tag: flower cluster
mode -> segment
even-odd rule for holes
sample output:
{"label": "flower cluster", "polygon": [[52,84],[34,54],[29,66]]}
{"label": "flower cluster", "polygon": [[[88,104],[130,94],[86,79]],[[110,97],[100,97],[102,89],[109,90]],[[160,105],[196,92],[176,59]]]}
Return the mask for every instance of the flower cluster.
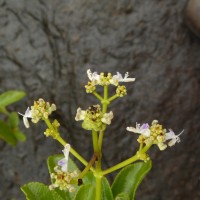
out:
{"label": "flower cluster", "polygon": [[106,129],[106,125],[110,125],[113,118],[113,112],[111,111],[108,113],[103,113],[101,110],[101,109],[100,105],[92,105],[94,106],[90,106],[87,110],[83,110],[80,108],[77,109],[77,111],[75,119],[77,121],[83,120],[82,127],[87,130],[101,131]]}
{"label": "flower cluster", "polygon": [[51,104],[49,102],[45,102],[41,97],[38,101],[34,101],[34,105],[30,107],[32,108],[31,109],[28,107],[25,113],[25,114],[18,113],[23,116],[23,121],[26,128],[29,128],[29,123],[27,118],[31,118],[31,121],[34,123],[36,123],[40,120],[48,119],[48,117],[52,112],[56,110],[56,105],[54,104],[49,105]]}
{"label": "flower cluster", "polygon": [[68,144],[67,143],[63,151],[64,155],[64,158],[58,161],[58,166],[54,167],[54,173],[51,173],[51,178],[53,182],[54,183],[49,186],[50,190],[52,190],[56,188],[58,188],[61,190],[69,190],[69,192],[73,192],[75,191],[75,187],[74,185],[75,181],[73,180],[77,180],[78,176],[78,174],[76,170],[72,171],[74,172],[69,172],[68,169],[68,159],[69,157],[70,145]]}
{"label": "flower cluster", "polygon": [[126,87],[123,85],[119,86],[118,86],[116,90],[116,94],[118,97],[122,97],[126,95],[127,94]]}
{"label": "flower cluster", "polygon": [[127,71],[123,79],[122,75],[121,75],[118,71],[116,75],[112,75],[111,73],[102,73],[98,74],[97,72],[93,72],[93,74],[89,68],[87,71],[87,74],[90,81],[88,83],[85,87],[87,93],[91,93],[95,91],[96,87],[96,85],[102,85],[100,86],[111,85],[118,86],[119,84],[119,82],[131,82],[135,81],[135,78],[128,78],[129,75]]}
{"label": "flower cluster", "polygon": [[78,174],[76,170],[73,172],[63,172],[57,165],[54,169],[54,173],[51,173],[51,176],[52,180],[54,183],[49,186],[49,189],[52,190],[56,188],[59,188],[61,190],[69,190],[69,192],[74,192],[75,190],[75,188],[72,182],[73,182],[73,180],[78,178]]}
{"label": "flower cluster", "polygon": [[[180,142],[180,138],[178,137],[182,134],[183,130],[180,134],[176,135],[175,134],[170,128],[169,131],[169,132],[160,125],[157,120],[154,120],[150,127],[148,123],[142,124],[140,127],[140,124],[136,123],[136,127],[127,127],[127,130],[131,132],[137,133],[141,134],[140,135],[137,140],[140,144],[144,144],[148,146],[152,146],[150,145],[155,144],[159,147],[160,150],[165,150],[167,147],[168,146],[166,145],[171,146],[175,145],[176,142]],[[166,143],[167,141],[167,145]]]}
{"label": "flower cluster", "polygon": [[54,138],[55,139],[59,137],[58,127],[59,128],[60,127],[60,123],[56,120],[54,120],[52,124],[51,122],[51,128],[47,128],[45,132],[44,131],[44,136],[45,134],[47,138],[48,137],[50,136]]}

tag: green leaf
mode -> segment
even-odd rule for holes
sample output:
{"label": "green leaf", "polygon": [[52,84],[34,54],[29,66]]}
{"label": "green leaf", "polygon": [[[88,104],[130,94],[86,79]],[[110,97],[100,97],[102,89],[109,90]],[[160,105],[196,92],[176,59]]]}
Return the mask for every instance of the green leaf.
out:
{"label": "green leaf", "polygon": [[5,107],[13,103],[18,101],[24,97],[26,95],[25,92],[16,90],[11,90],[6,92],[5,92],[0,95],[0,107]]}
{"label": "green leaf", "polygon": [[11,145],[15,146],[17,142],[17,141],[14,135],[12,130],[4,121],[0,121],[0,138],[4,140]]}
{"label": "green leaf", "polygon": [[111,188],[112,188],[112,192],[114,197],[121,193],[127,193],[130,199],[134,199],[136,190],[144,177],[148,172],[151,168],[152,164],[151,165],[151,161],[149,161],[145,163],[144,162],[140,162],[133,164],[130,165],[121,170],[116,177]]}
{"label": "green leaf", "polygon": [[13,112],[9,114],[9,123],[12,129],[13,128],[14,128],[18,126],[19,124],[19,117],[17,113],[15,112]]}
{"label": "green leaf", "polygon": [[87,185],[82,185],[78,190],[74,198],[74,200],[94,200],[95,198],[95,187],[91,184],[85,184]]}
{"label": "green leaf", "polygon": [[126,193],[122,193],[118,194],[115,198],[115,200],[130,200],[129,195]]}
{"label": "green leaf", "polygon": [[87,172],[83,178],[83,183],[86,184],[91,184],[95,186],[96,182],[95,178],[92,172],[90,171],[88,172]]}
{"label": "green leaf", "polygon": [[104,200],[113,200],[113,197],[109,182],[107,180],[105,177],[102,177],[102,195],[101,193],[102,197],[101,199]]}
{"label": "green leaf", "polygon": [[[101,192],[102,198],[100,199],[105,200],[113,200],[113,197],[109,182],[107,180],[105,177],[102,177],[102,194]],[[95,188],[96,184],[96,181],[94,176],[92,172],[90,171],[91,172],[87,172],[86,174],[83,178],[83,182],[85,185],[89,184],[94,186]]]}
{"label": "green leaf", "polygon": [[29,200],[63,200],[63,199],[57,192],[53,190],[49,190],[49,187],[43,184],[44,183],[35,182],[31,182],[21,187],[21,189],[24,193],[26,195],[26,199]]}

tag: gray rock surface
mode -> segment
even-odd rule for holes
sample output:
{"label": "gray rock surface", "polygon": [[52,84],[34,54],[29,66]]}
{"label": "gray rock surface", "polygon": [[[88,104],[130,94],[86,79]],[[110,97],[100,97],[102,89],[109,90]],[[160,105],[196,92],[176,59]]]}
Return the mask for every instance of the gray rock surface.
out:
{"label": "gray rock surface", "polygon": [[[137,148],[136,137],[132,134],[125,131],[125,127],[133,125],[137,122],[150,122],[154,119],[158,119],[165,126],[173,129],[176,133],[185,130],[181,137],[181,143],[163,152],[158,151],[156,147],[151,150],[150,155],[153,161],[153,168],[139,188],[136,199],[145,200],[196,200],[200,199],[200,160],[199,156],[200,126],[200,100],[200,39],[193,35],[186,26],[184,12],[187,1],[161,0],[115,0],[104,0],[100,1],[84,0],[37,0],[33,1],[19,0],[0,0],[0,93],[9,89],[24,89],[27,93],[27,97],[10,108],[22,112],[35,100],[41,97],[56,104],[58,108],[54,116],[61,122],[63,137],[69,141],[86,158],[90,158],[92,148],[90,134],[80,128],[80,123],[76,123],[74,119],[77,107],[85,108],[97,102],[89,95],[85,95],[84,86],[87,81],[86,70],[90,68],[99,72],[104,71],[124,73],[128,70],[132,77],[136,77],[136,82],[132,84],[127,84],[128,96],[113,103],[110,108],[114,113],[114,119],[106,134],[103,148],[104,154],[105,167],[110,166],[131,156]],[[42,134],[45,129],[45,125],[41,123],[37,125],[32,124],[30,129],[21,128],[27,133],[27,142],[13,148],[0,141],[0,199],[7,200],[14,198],[18,200],[26,199],[18,187],[30,181],[39,181],[49,184],[49,176],[47,171],[46,160],[48,155],[61,152],[62,147],[51,139],[47,139]]]}

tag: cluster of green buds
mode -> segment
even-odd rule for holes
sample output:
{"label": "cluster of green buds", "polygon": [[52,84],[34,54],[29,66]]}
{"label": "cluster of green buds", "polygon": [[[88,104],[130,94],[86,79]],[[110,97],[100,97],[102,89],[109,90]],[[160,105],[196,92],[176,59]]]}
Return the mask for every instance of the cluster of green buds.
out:
{"label": "cluster of green buds", "polygon": [[41,97],[38,101],[34,101],[34,105],[32,107],[31,105],[32,121],[33,123],[37,123],[41,118],[43,120],[48,119],[49,115],[54,111],[56,110],[56,105],[54,104],[50,104],[49,102],[45,102]]}
{"label": "cluster of green buds", "polygon": [[60,123],[55,119],[49,128],[48,127],[44,133],[46,136],[47,137],[51,136],[52,137],[55,139],[57,139],[60,135],[58,131],[59,126],[60,128]]}
{"label": "cluster of green buds", "polygon": [[69,144],[66,144],[63,151],[64,156],[65,157],[58,161],[58,165],[54,167],[54,171],[55,172],[51,173],[51,177],[53,184],[52,184],[48,187],[52,190],[56,188],[58,188],[61,190],[69,190],[69,192],[74,192],[75,190],[75,185],[77,185],[78,181],[78,177],[79,175],[77,171],[78,170],[74,170],[73,172],[70,172],[68,169],[68,160],[69,156],[70,146]]}
{"label": "cluster of green buds", "polygon": [[88,74],[89,81],[87,85],[85,85],[86,91],[88,93],[93,93],[96,89],[96,85],[104,86],[113,85],[117,87],[116,91],[116,95],[119,97],[125,96],[127,92],[126,93],[126,88],[124,85],[120,86],[119,85],[120,82],[131,82],[135,81],[135,78],[128,78],[128,73],[127,71],[123,79],[122,75],[121,75],[118,71],[116,75],[112,75],[111,73],[103,73],[103,72],[99,74],[97,72],[93,72],[93,74],[89,68],[87,71],[87,76]]}
{"label": "cluster of green buds", "polygon": [[[140,134],[137,140],[140,144],[141,146],[145,146],[144,145],[149,147],[154,144],[156,144],[159,148],[160,150],[164,150],[168,147],[166,146],[171,146],[175,145],[176,142],[180,142],[180,138],[178,137],[182,134],[183,130],[180,134],[176,135],[175,134],[170,128],[168,133],[167,130],[163,128],[163,126],[159,124],[157,120],[153,120],[153,121],[150,127],[148,123],[145,123],[140,126],[140,124],[136,123],[136,127],[127,127],[127,130],[131,132],[138,133]],[[166,143],[167,141],[167,145]]]}
{"label": "cluster of green buds", "polygon": [[75,119],[77,121],[83,120],[82,127],[87,130],[101,131],[105,130],[106,126],[111,124],[111,120],[113,119],[113,112],[111,111],[108,113],[103,113],[101,110],[101,109],[100,105],[92,105],[94,106],[90,106],[87,110],[83,110],[80,108],[77,109],[77,111]]}
{"label": "cluster of green buds", "polygon": [[31,109],[28,107],[24,114],[18,113],[23,116],[23,118],[24,124],[26,128],[29,128],[30,124],[29,126],[28,118],[31,118],[31,120],[33,123],[37,123],[39,120],[43,120],[48,119],[49,115],[54,111],[56,110],[56,105],[54,104],[50,104],[49,102],[45,102],[41,97],[38,101],[34,101],[34,105],[30,107],[32,108]]}
{"label": "cluster of green buds", "polygon": [[53,182],[54,183],[49,186],[50,191],[56,188],[59,188],[61,190],[69,190],[69,192],[74,192],[75,190],[75,183],[77,183],[78,178],[78,174],[76,170],[75,170],[72,172],[63,172],[60,167],[61,166],[56,166],[54,169],[54,173],[51,173],[51,178]]}

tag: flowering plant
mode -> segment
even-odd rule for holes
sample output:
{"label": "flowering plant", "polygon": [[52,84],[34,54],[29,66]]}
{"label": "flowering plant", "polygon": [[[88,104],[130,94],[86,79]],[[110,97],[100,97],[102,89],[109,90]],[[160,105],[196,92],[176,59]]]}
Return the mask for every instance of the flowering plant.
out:
{"label": "flowering plant", "polygon": [[[153,145],[157,145],[160,151],[162,151],[180,141],[179,137],[181,133],[177,136],[170,128],[168,132],[156,119],[151,124],[145,123],[141,125],[137,123],[135,127],[126,127],[127,131],[138,134],[137,140],[139,144],[139,148],[135,154],[129,158],[107,169],[102,169],[102,146],[105,132],[107,128],[111,123],[114,115],[113,112],[108,110],[108,106],[115,100],[119,98],[124,97],[127,93],[125,85],[121,85],[121,83],[130,82],[134,82],[136,78],[129,78],[127,72],[124,77],[119,73],[113,75],[110,73],[93,73],[89,69],[87,73],[89,81],[85,87],[87,93],[93,94],[101,103],[90,107],[84,110],[78,107],[75,119],[77,121],[82,121],[82,128],[86,130],[91,131],[91,135],[93,144],[93,154],[88,162],[62,138],[59,131],[60,123],[56,120],[50,120],[49,115],[56,110],[56,105],[46,102],[42,99],[34,101],[34,105],[27,109],[23,116],[23,120],[26,127],[29,128],[29,117],[34,124],[42,120],[46,123],[47,128],[44,133],[47,137],[51,137],[59,142],[64,147],[63,151],[63,155],[54,155],[49,157],[47,161],[49,171],[51,179],[51,184],[47,186],[41,183],[36,182],[28,183],[21,188],[25,194],[27,199],[34,200],[40,200],[44,199],[53,200],[65,200],[70,199],[77,200],[81,199],[88,200],[123,200],[134,199],[136,190],[144,177],[151,168],[151,160],[147,152]],[[106,175],[120,169],[122,169],[117,175],[111,187],[107,179]],[[80,171],[74,162],[69,158],[69,152],[85,166],[84,171]],[[108,89],[112,84],[116,89],[115,95],[109,96]],[[103,95],[99,94],[96,89],[98,86],[103,87]]]}

